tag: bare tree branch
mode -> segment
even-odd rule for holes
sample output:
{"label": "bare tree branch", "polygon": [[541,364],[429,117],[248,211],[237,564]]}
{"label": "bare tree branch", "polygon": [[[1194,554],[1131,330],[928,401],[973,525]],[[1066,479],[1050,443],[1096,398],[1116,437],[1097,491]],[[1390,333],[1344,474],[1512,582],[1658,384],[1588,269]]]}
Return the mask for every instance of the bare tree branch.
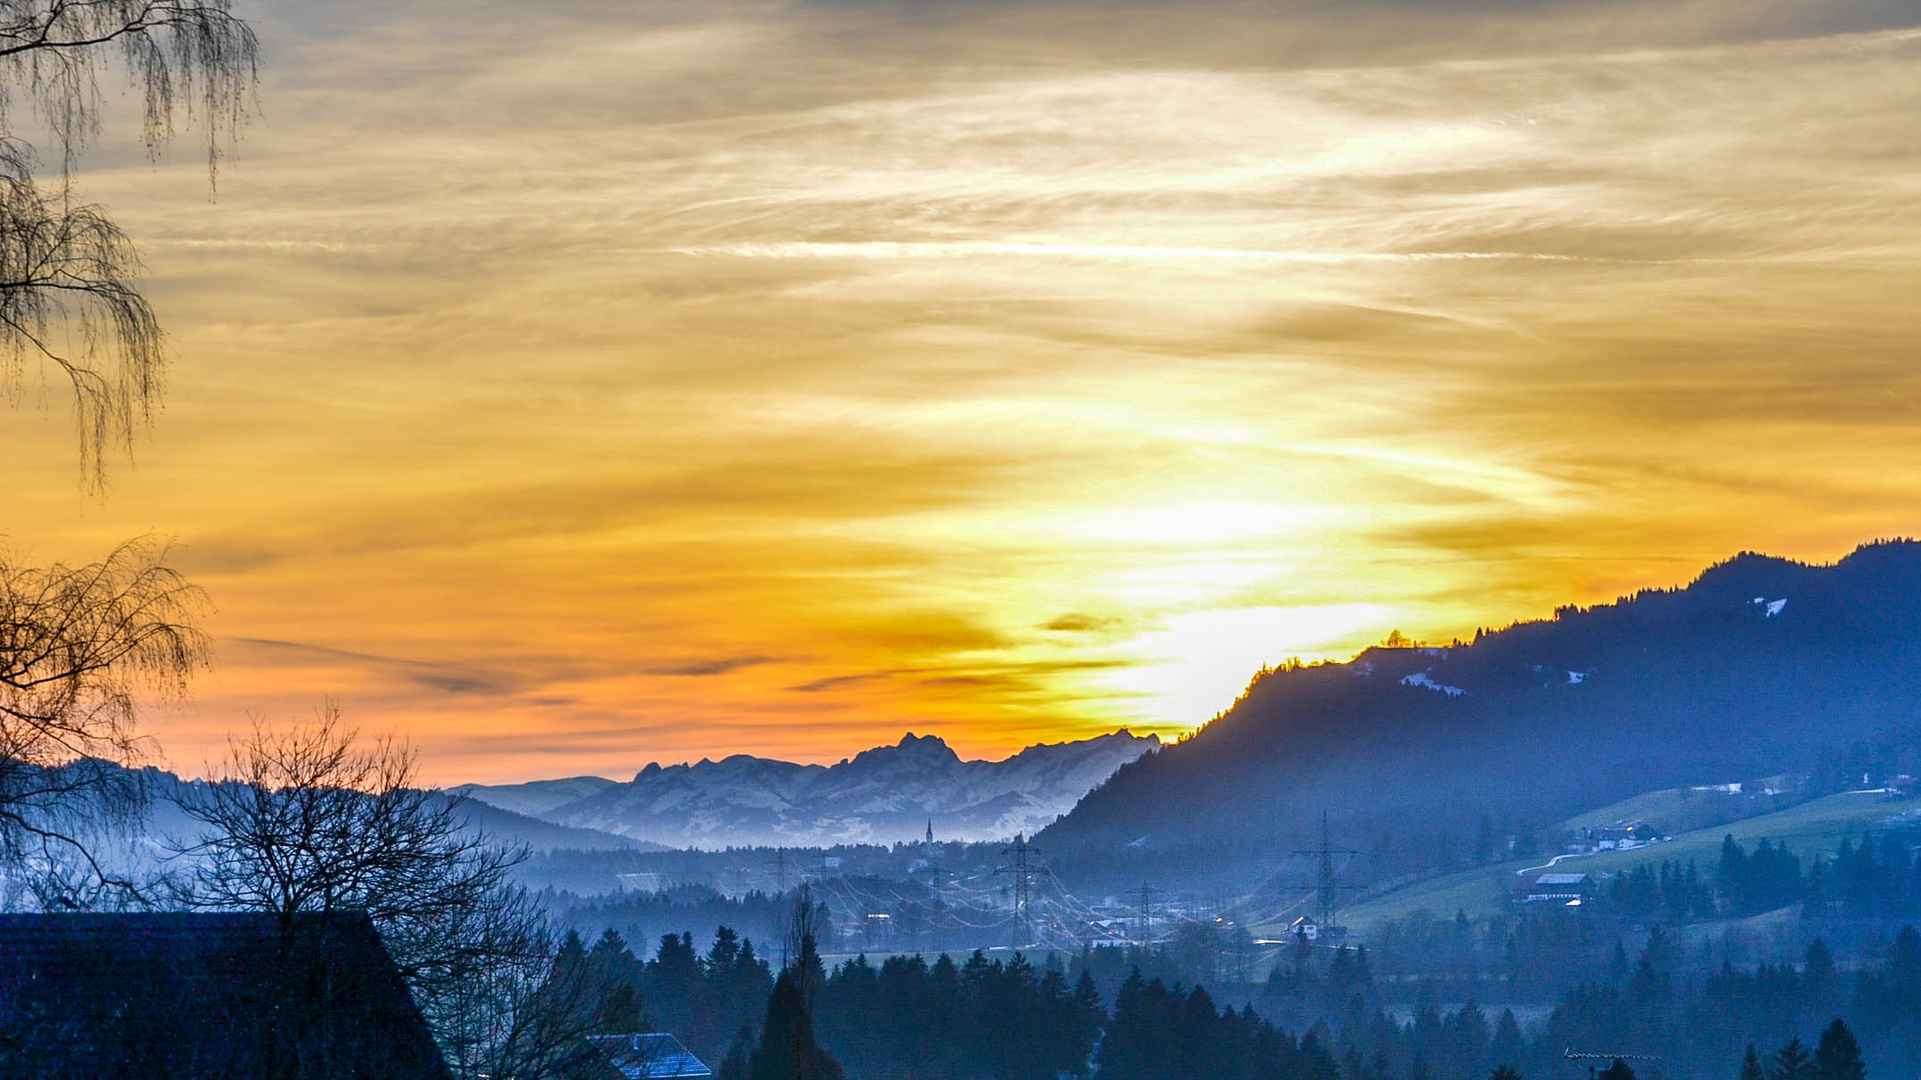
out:
{"label": "bare tree branch", "polygon": [[25,568],[0,555],[0,868],[24,881],[39,907],[97,906],[110,893],[129,897],[137,890],[100,860],[94,845],[124,824],[146,799],[138,775],[126,768],[148,759],[152,748],[135,731],[137,695],[145,691],[164,698],[184,695],[188,678],[209,661],[209,642],[195,625],[206,604],[203,595],[166,564],[166,547],[146,539],[121,546],[101,562],[78,567]]}
{"label": "bare tree branch", "polygon": [[[104,456],[110,446],[130,453],[136,429],[150,422],[163,388],[164,336],[139,287],[140,262],[130,242],[101,208],[72,199],[72,178],[79,156],[98,135],[101,111],[100,74],[113,67],[123,70],[142,93],[142,139],[154,157],[173,139],[182,116],[204,123],[210,185],[251,110],[257,79],[258,42],[250,26],[232,14],[230,0],[0,0],[0,394],[17,406],[25,386],[29,358],[52,363],[64,374],[75,395],[83,481],[97,491],[105,482]],[[59,162],[50,191],[35,179],[39,154],[16,132],[22,106],[49,130]]]}
{"label": "bare tree branch", "polygon": [[298,913],[355,910],[370,915],[458,1075],[541,1079],[577,1065],[592,1018],[585,973],[555,967],[555,937],[539,904],[507,880],[525,850],[502,848],[469,824],[459,799],[416,786],[413,750],[386,738],[362,743],[330,701],[311,723],[276,733],[257,721],[249,737],[233,740],[223,776],[183,799],[181,808],[203,826],[198,837],[174,850],[183,867],[176,897],[190,906],[275,912],[290,926]]}

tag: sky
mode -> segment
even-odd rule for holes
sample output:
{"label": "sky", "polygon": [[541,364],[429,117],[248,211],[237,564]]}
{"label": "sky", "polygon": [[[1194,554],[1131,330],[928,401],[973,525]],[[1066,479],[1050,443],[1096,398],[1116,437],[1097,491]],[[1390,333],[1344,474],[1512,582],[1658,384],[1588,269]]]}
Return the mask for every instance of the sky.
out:
{"label": "sky", "polygon": [[404,734],[433,782],[529,780],[747,753],[829,762],[910,731],[939,734],[970,758],[1128,727],[1177,736],[1227,707],[1264,663],[1346,657],[1395,630],[1434,642],[1691,577],[1742,549],[1829,562],[1867,539],[1921,532],[1921,6],[1894,2],[1208,3],[904,0],[898,2],[234,0],[264,41],[258,110],[213,196],[190,136],[157,165],[140,153],[131,117],[110,118],[77,181],[138,243],[172,354],[164,409],[98,497],[85,490],[65,387],[38,372],[0,422],[5,547],[20,562],[89,562],[130,536],[158,536],[210,598],[217,657],[186,703],[148,713],[166,765],[199,773],[253,717],[292,723],[331,697],[362,730]]}

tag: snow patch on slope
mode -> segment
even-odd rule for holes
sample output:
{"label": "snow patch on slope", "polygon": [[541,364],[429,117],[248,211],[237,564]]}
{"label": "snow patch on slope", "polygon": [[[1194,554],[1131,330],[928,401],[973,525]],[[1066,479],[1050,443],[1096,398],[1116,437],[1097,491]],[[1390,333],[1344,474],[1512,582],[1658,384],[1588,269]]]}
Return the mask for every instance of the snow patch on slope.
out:
{"label": "snow patch on slope", "polygon": [[1425,688],[1444,693],[1450,697],[1465,696],[1467,692],[1461,688],[1435,682],[1431,677],[1431,669],[1415,673],[1403,677],[1400,682],[1405,685]]}

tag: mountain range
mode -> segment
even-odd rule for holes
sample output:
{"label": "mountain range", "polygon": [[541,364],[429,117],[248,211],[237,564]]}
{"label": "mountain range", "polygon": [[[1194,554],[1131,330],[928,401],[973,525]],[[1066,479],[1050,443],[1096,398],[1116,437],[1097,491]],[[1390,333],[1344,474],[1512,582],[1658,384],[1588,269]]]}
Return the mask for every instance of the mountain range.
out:
{"label": "mountain range", "polygon": [[1087,740],[1034,745],[1002,761],[963,760],[940,737],[908,734],[898,744],[873,748],[832,766],[802,764],[743,755],[668,766],[649,764],[629,782],[584,776],[511,785],[468,785],[452,790],[476,801],[557,825],[674,847],[797,846],[898,842],[920,838],[930,826],[942,840],[991,840],[1032,832],[1049,824],[1122,766],[1161,748],[1156,735],[1136,736],[1125,729]]}
{"label": "mountain range", "polygon": [[1379,880],[1458,865],[1489,844],[1554,842],[1534,833],[1578,812],[1652,789],[1794,774],[1816,789],[1834,790],[1921,768],[1921,543],[1894,541],[1865,545],[1831,566],[1810,565],[1749,553],[1715,565],[1684,588],[1647,590],[1587,609],[1574,607],[1443,647],[1372,647],[1348,662],[1288,666],[1259,675],[1234,707],[1187,739],[1124,767],[1037,838],[1081,884],[1122,886],[1168,866],[1244,886],[1264,874],[1281,883],[1308,879],[1315,871],[1301,852],[1319,843],[1322,818],[1356,874]]}
{"label": "mountain range", "polygon": [[[506,845],[523,846],[536,853],[558,849],[593,851],[659,851],[657,846],[623,836],[561,825],[469,798],[457,808],[467,825]],[[202,826],[181,810],[181,804],[197,802],[209,781],[182,778],[170,772],[149,766],[139,770],[138,780],[147,797],[144,819],[139,828],[139,845],[163,852],[169,844],[190,841],[202,831]]]}

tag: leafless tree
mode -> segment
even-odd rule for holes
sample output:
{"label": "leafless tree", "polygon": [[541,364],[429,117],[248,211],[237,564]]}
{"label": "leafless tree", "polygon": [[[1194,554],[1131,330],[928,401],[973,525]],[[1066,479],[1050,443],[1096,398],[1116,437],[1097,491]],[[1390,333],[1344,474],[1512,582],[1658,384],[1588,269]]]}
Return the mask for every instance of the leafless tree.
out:
{"label": "leafless tree", "polygon": [[[127,447],[159,401],[165,358],[160,324],[139,288],[140,259],[129,240],[101,208],[75,199],[73,176],[78,157],[99,133],[102,99],[98,80],[105,71],[121,69],[142,95],[142,136],[151,156],[171,141],[182,116],[204,124],[210,183],[249,111],[256,81],[258,46],[254,31],[232,13],[230,0],[0,0],[0,392],[16,405],[21,398],[30,360],[50,362],[63,373],[74,391],[84,478],[95,489],[104,481],[103,455],[110,443]],[[58,162],[48,183],[39,178],[42,153],[21,132],[22,111],[43,130]]]}
{"label": "leafless tree", "polygon": [[150,540],[122,545],[101,562],[80,566],[24,567],[0,554],[0,868],[45,908],[95,906],[112,894],[129,895],[135,885],[101,861],[94,841],[140,805],[138,776],[126,768],[148,757],[149,745],[135,733],[136,697],[143,690],[164,697],[184,694],[188,678],[210,658],[208,640],[194,625],[205,604],[203,595],[166,564],[166,548]]}
{"label": "leafless tree", "polygon": [[363,743],[329,702],[312,723],[276,733],[258,723],[249,737],[233,741],[223,776],[184,797],[181,808],[204,828],[175,852],[185,867],[175,885],[179,898],[194,907],[272,911],[290,928],[300,912],[363,910],[373,919],[457,1075],[536,1079],[560,1074],[577,1056],[592,1013],[577,999],[588,992],[585,972],[555,967],[555,936],[542,908],[507,878],[525,850],[500,847],[468,821],[459,799],[418,786],[412,749],[384,738]]}
{"label": "leafless tree", "polygon": [[584,1040],[596,1031],[596,1011],[606,990],[580,954],[564,952],[544,910],[520,889],[500,890],[466,914],[454,939],[462,944],[422,1003],[451,1070],[458,1076],[544,1080],[582,1075],[593,1053]]}
{"label": "leafless tree", "polygon": [[829,909],[825,901],[817,898],[809,883],[802,882],[794,892],[784,928],[782,970],[794,972],[807,1004],[811,1008],[826,983],[826,973],[818,952],[818,944],[832,934]]}
{"label": "leafless tree", "polygon": [[191,865],[188,897],[198,906],[271,912],[289,921],[296,913],[341,910],[366,911],[395,952],[428,959],[439,954],[435,940],[486,896],[506,885],[508,872],[525,853],[500,847],[469,824],[458,799],[416,785],[416,756],[410,747],[385,738],[362,743],[356,731],[344,725],[337,704],[328,702],[313,721],[276,733],[257,720],[250,736],[232,741],[221,779],[197,789],[181,807],[205,828],[180,851]]}

